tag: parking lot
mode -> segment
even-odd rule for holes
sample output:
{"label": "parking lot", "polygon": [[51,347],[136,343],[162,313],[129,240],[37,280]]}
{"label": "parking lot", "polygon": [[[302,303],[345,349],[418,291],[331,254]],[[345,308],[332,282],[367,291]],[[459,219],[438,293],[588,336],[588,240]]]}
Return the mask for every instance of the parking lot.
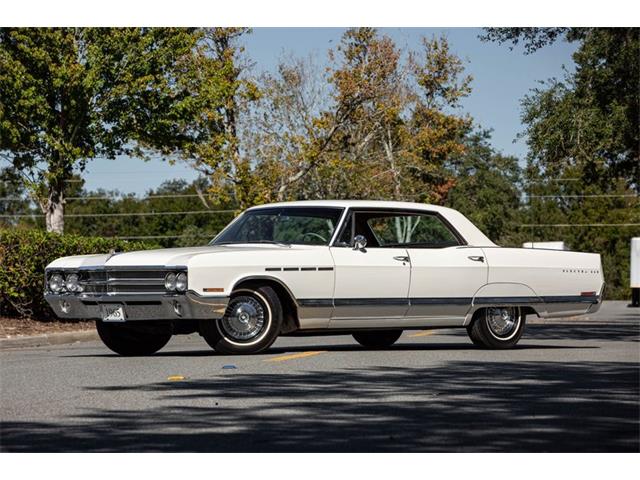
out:
{"label": "parking lot", "polygon": [[157,355],[144,358],[118,358],[98,342],[0,351],[0,443],[3,451],[438,451],[639,451],[640,313],[618,302],[605,305],[597,317],[530,324],[516,349],[505,351],[480,350],[472,345],[464,330],[406,331],[394,347],[383,351],[365,350],[348,336],[281,338],[266,354],[234,357],[215,355],[198,335],[176,337]]}

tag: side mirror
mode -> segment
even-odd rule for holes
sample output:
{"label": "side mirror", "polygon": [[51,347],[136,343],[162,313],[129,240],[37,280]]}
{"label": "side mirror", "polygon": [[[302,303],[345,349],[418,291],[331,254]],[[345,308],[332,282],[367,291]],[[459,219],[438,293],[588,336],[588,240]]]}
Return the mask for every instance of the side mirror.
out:
{"label": "side mirror", "polygon": [[367,239],[362,235],[356,235],[353,239],[353,250],[358,250],[362,251],[365,250],[367,243]]}

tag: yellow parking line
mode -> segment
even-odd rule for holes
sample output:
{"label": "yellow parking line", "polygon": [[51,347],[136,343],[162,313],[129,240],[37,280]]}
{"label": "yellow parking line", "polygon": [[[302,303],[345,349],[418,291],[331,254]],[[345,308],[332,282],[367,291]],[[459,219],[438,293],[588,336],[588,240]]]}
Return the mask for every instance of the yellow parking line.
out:
{"label": "yellow parking line", "polygon": [[436,332],[433,330],[425,330],[427,331],[423,331],[413,334],[409,335],[409,337],[420,337],[432,335]]}
{"label": "yellow parking line", "polygon": [[271,362],[277,362],[290,360],[308,357],[317,355],[322,353],[326,353],[326,351],[308,351],[304,352],[276,357],[264,360]]}

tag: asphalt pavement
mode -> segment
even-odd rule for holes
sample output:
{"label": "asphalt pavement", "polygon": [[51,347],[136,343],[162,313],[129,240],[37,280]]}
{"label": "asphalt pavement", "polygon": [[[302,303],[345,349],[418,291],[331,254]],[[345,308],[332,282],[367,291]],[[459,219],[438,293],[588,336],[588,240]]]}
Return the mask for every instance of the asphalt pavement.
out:
{"label": "asphalt pavement", "polygon": [[348,336],[280,338],[266,354],[247,356],[223,356],[213,353],[198,335],[177,336],[155,357],[119,358],[96,341],[0,351],[0,450],[7,452],[48,451],[205,451],[276,452],[317,451],[348,452],[394,451],[403,452],[430,451],[640,451],[640,311],[612,304],[593,319],[529,325],[516,349],[505,351],[482,350],[473,346],[463,329],[406,331],[394,347],[384,351],[365,350]]}

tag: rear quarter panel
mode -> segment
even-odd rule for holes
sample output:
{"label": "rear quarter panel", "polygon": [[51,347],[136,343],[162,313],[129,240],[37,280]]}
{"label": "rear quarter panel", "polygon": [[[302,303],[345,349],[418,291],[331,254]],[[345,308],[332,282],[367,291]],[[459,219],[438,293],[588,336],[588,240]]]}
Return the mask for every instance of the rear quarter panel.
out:
{"label": "rear quarter panel", "polygon": [[515,248],[484,248],[488,266],[488,284],[512,282],[526,285],[534,291],[539,297],[556,296],[578,296],[585,292],[600,292],[603,282],[600,257],[598,254],[551,250]]}
{"label": "rear quarter panel", "polygon": [[551,250],[515,248],[496,248],[483,248],[488,263],[488,286],[516,284],[525,286],[544,302],[544,310],[538,312],[545,316],[553,316],[574,315],[586,313],[592,305],[581,300],[588,298],[587,293],[592,292],[596,295],[601,293],[604,282],[600,254]]}

